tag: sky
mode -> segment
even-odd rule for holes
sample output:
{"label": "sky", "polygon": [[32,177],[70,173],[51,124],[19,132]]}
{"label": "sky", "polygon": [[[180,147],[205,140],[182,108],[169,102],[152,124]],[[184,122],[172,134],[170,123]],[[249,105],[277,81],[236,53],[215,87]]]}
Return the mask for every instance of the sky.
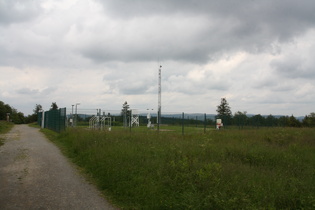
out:
{"label": "sky", "polygon": [[134,109],[144,110],[149,109],[158,110],[158,71],[161,64],[162,112],[176,112],[216,114],[216,110],[222,98],[226,98],[233,113],[240,111],[253,114],[274,115],[305,116],[315,111],[315,0],[263,0],[244,0],[240,1],[228,0],[159,0],[135,0],[131,1],[115,0],[0,0],[0,100],[10,105],[26,115],[32,114],[36,104],[42,105],[44,110],[48,110],[53,102],[69,110],[73,104],[80,103],[78,109],[120,110],[125,100]]}

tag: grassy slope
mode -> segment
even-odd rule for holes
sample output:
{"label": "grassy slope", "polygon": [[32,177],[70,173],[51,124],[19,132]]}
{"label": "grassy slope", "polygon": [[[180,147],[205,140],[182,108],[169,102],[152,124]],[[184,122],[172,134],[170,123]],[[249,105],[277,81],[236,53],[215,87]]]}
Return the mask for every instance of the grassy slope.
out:
{"label": "grassy slope", "polygon": [[311,209],[315,207],[315,129],[269,128],[271,129],[245,130],[233,130],[213,131],[203,134],[183,136],[173,132],[162,132],[158,135],[154,132],[131,133],[127,132],[107,132],[89,131],[85,129],[73,129],[58,135],[51,133],[50,138],[55,140],[63,149],[68,156],[94,178],[99,188],[117,204],[123,208],[130,209],[167,209],[171,208],[180,209],[241,209],[274,208],[295,209],[300,208]]}

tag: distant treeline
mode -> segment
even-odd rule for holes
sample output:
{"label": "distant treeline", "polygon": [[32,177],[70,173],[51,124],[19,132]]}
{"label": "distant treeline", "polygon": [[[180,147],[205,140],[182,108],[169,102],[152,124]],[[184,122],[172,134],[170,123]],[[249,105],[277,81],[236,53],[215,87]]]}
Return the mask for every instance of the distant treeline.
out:
{"label": "distant treeline", "polygon": [[8,120],[16,124],[21,124],[35,122],[37,119],[37,115],[35,114],[27,116],[24,116],[24,114],[11,106],[8,104],[3,103],[5,102],[0,101],[0,120]]}
{"label": "distant treeline", "polygon": [[[311,114],[304,117],[302,121],[299,120],[295,117],[293,115],[289,116],[272,116],[274,115],[263,116],[259,114],[258,115],[248,116],[240,112],[238,112],[232,117],[226,119],[227,124],[229,125],[233,125],[241,127],[248,126],[253,126],[257,127],[261,126],[268,127],[300,127],[314,127],[315,125],[315,113],[311,113]],[[223,117],[223,122],[224,120],[224,115]]]}
{"label": "distant treeline", "polygon": [[[312,113],[304,117],[302,121],[298,120],[295,116],[272,116],[274,115],[263,116],[259,114],[257,115],[248,116],[245,114],[239,112],[232,116],[214,116],[217,119],[222,119],[224,126],[237,126],[241,128],[245,126],[262,127],[315,127],[315,113]],[[192,126],[197,125],[195,126],[204,125],[205,121],[199,118],[190,117],[182,119],[176,118],[166,117],[162,117],[162,124],[169,124],[173,125],[180,124],[190,125]],[[206,120],[206,124],[215,126],[217,120],[213,119],[207,119]]]}

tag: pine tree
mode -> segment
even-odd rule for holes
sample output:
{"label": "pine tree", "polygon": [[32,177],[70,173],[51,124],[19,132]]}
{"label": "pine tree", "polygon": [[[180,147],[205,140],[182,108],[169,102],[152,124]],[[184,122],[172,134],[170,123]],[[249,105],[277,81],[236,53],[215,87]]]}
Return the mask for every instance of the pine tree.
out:
{"label": "pine tree", "polygon": [[230,107],[226,99],[225,98],[221,98],[221,104],[217,106],[217,110],[216,110],[219,116],[232,116],[231,108]]}
{"label": "pine tree", "polygon": [[221,102],[220,105],[217,106],[217,110],[216,110],[218,114],[217,115],[216,117],[223,120],[224,123],[229,124],[230,124],[232,117],[232,112],[228,102],[227,102],[226,98],[221,98]]}

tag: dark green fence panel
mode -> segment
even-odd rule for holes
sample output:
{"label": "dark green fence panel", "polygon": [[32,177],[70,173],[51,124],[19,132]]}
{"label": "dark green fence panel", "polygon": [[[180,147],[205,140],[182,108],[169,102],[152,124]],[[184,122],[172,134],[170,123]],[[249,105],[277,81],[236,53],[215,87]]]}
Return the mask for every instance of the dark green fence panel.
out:
{"label": "dark green fence panel", "polygon": [[42,112],[38,112],[37,115],[37,123],[40,127],[42,124]]}
{"label": "dark green fence panel", "polygon": [[60,113],[59,118],[59,132],[64,131],[66,128],[66,119],[67,121],[66,116],[66,108],[62,108],[60,109],[59,110]]}
{"label": "dark green fence panel", "polygon": [[59,109],[47,111],[45,112],[44,121],[45,121],[44,126],[46,128],[52,130],[56,132],[61,132],[65,130],[66,126],[66,108],[61,108]]}

